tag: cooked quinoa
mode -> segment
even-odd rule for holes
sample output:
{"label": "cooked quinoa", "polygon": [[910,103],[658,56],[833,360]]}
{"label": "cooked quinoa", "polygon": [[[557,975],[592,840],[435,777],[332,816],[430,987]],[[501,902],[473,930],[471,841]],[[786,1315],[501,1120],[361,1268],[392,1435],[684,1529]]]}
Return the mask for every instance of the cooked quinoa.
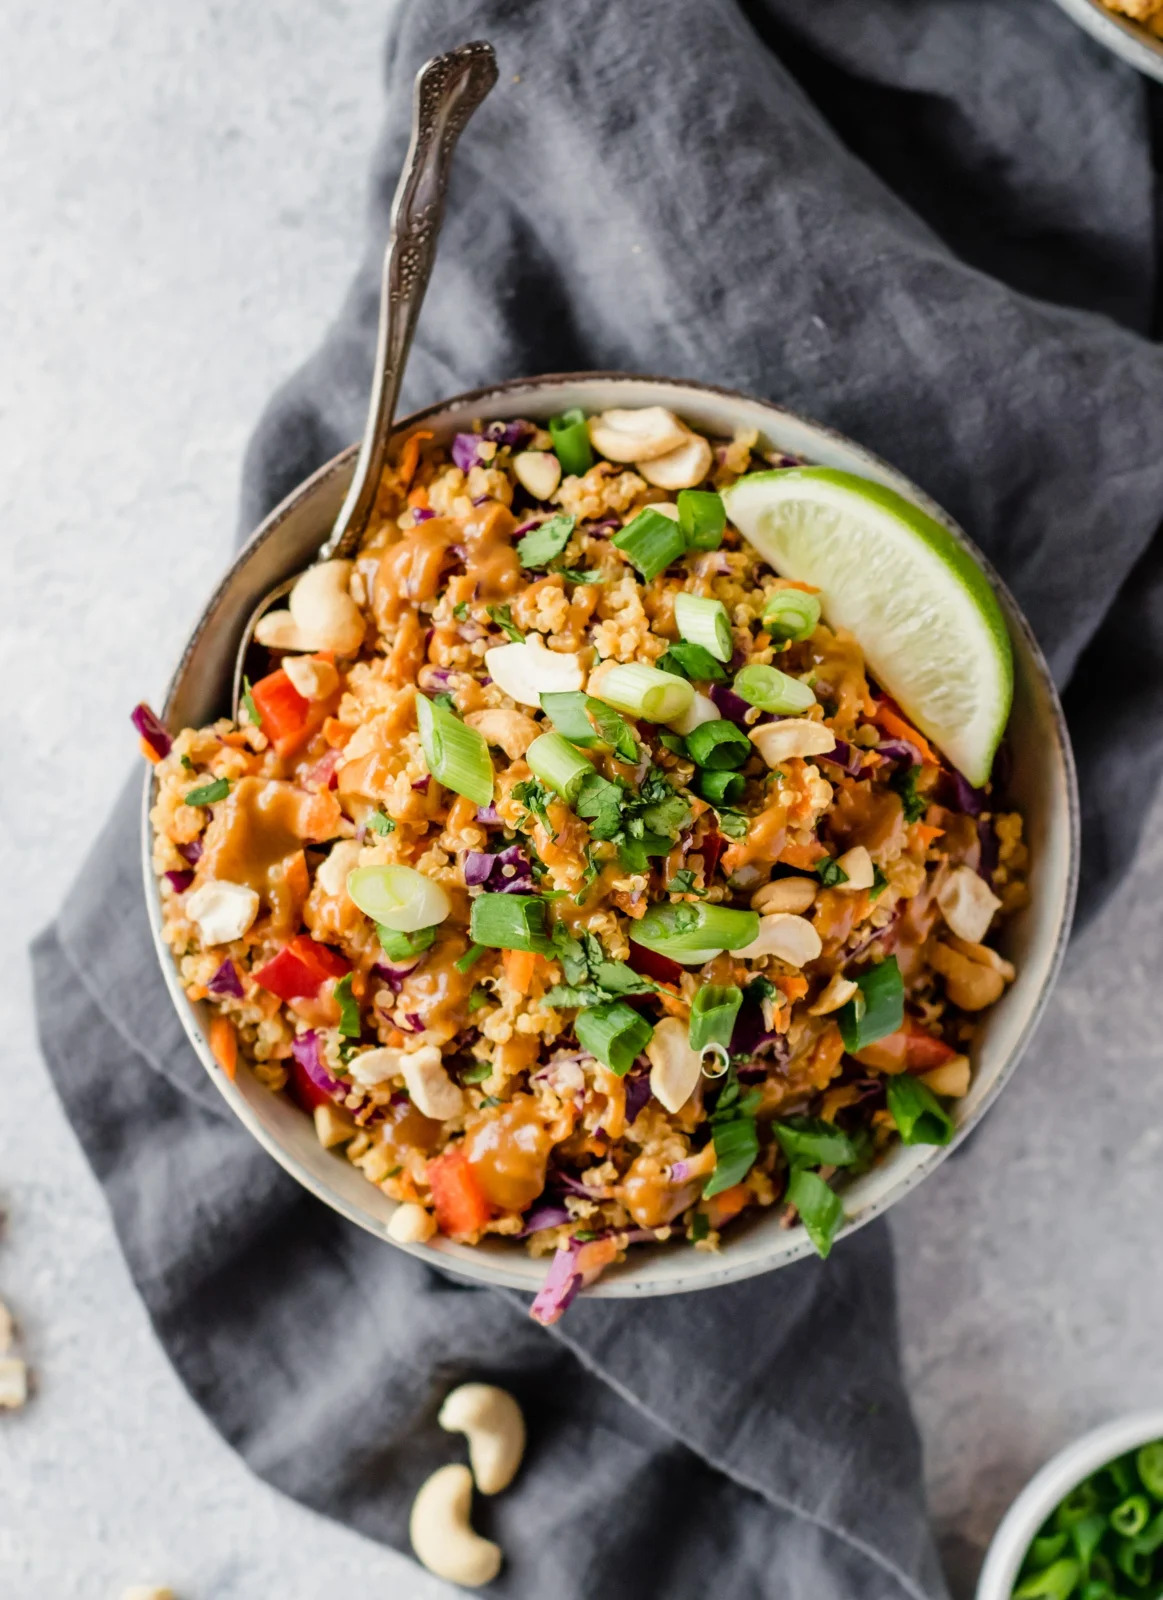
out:
{"label": "cooked quinoa", "polygon": [[714,1252],[732,1220],[774,1204],[826,1253],[843,1213],[837,1189],[896,1142],[946,1142],[951,1103],[969,1088],[975,1018],[1015,975],[987,940],[1025,896],[1021,818],[957,775],[867,673],[858,640],[823,623],[811,592],[780,577],[726,524],[717,491],[749,471],[797,464],[761,449],[755,433],[709,440],[658,407],[557,423],[489,422],[444,444],[422,429],[403,440],[383,477],[371,530],[355,560],[315,568],[289,609],[263,623],[272,651],[238,715],[169,738],[143,706],[135,715],[157,777],[154,854],[168,942],[190,1000],[212,1003],[211,1047],[229,1075],[238,1062],[313,1116],[319,1137],[400,1205],[390,1229],[400,1239],[511,1237],[554,1261],[534,1315],[553,1321],[577,1290],[632,1247],[671,1238]]}

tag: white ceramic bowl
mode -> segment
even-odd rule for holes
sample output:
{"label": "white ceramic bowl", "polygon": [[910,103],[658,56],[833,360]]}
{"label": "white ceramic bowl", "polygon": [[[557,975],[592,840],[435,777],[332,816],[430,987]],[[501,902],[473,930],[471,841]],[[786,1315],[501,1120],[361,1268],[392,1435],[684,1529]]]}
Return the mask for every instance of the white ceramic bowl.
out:
{"label": "white ceramic bowl", "polygon": [[1017,1575],[1029,1546],[1050,1513],[1071,1490],[1105,1464],[1146,1443],[1163,1437],[1163,1408],[1137,1412],[1097,1428],[1058,1452],[1029,1482],[1007,1512],[992,1539],[978,1582],[975,1600],[1010,1600]]}
{"label": "white ceramic bowl", "polygon": [[1112,11],[1099,0],[1056,0],[1060,7],[1097,41],[1145,74],[1163,82],[1163,39],[1123,14]]}
{"label": "white ceramic bowl", "polygon": [[[1009,593],[991,572],[1009,626],[1015,655],[1012,798],[1025,816],[1031,853],[1031,903],[1006,929],[1004,949],[1017,967],[1017,980],[982,1022],[971,1092],[957,1107],[957,1143],[998,1095],[1031,1036],[1057,971],[1069,929],[1077,874],[1077,800],[1072,758],[1058,700],[1040,651]],[[475,421],[520,416],[541,420],[576,405],[588,411],[662,403],[707,432],[729,436],[736,426],[757,428],[765,445],[887,484],[941,519],[970,549],[969,541],[918,488],[877,458],[835,432],[768,403],[726,391],[669,380],[606,374],[583,374],[516,381],[442,402],[399,423],[400,432],[422,422],[444,438]],[[210,600],[177,668],[161,716],[171,729],[206,723],[227,710],[236,643],[253,605],[276,583],[309,563],[339,509],[354,461],[354,448],[333,459],[291,494],[257,530]],[[187,1000],[160,932],[160,899],[150,864],[149,811],[153,779],[146,777],[143,820],[145,890],[162,970],[191,1042],[220,1092],[249,1130],[294,1177],[341,1214],[385,1239],[394,1204],[340,1155],[321,1149],[308,1118],[286,1097],[268,1092],[242,1067],[233,1084],[216,1068],[206,1040],[207,1007]],[[790,1263],[813,1249],[802,1228],[782,1229],[772,1210],[739,1222],[720,1254],[696,1252],[681,1244],[635,1249],[625,1264],[605,1274],[590,1292],[605,1298],[683,1292],[742,1279]],[[881,1213],[913,1188],[944,1159],[952,1147],[900,1147],[846,1191],[847,1233]],[[511,1241],[492,1240],[475,1249],[440,1238],[430,1246],[396,1246],[427,1257],[438,1251],[442,1265],[471,1279],[535,1292],[546,1269]]]}

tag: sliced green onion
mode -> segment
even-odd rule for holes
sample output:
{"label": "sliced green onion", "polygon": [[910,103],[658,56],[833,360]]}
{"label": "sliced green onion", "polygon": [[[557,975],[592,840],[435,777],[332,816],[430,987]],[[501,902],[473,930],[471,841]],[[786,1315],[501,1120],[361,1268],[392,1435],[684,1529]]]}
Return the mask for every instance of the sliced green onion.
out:
{"label": "sliced green onion", "polygon": [[887,1078],[886,1092],[888,1109],[896,1125],[902,1141],[905,1145],[928,1144],[943,1146],[950,1142],[954,1129],[952,1119],[929,1088],[911,1075],[904,1073]]}
{"label": "sliced green onion", "polygon": [[1155,1499],[1163,1500],[1163,1441],[1155,1441],[1144,1446],[1138,1451],[1135,1460],[1137,1471],[1144,1486]]}
{"label": "sliced green onion", "polygon": [[[1069,1537],[1074,1547],[1075,1554],[1084,1567],[1088,1567],[1092,1557],[1105,1535],[1108,1519],[1100,1512],[1092,1511],[1071,1526]],[[1046,1563],[1038,1562],[1040,1566]]]}
{"label": "sliced green onion", "polygon": [[482,893],[473,900],[470,921],[470,937],[474,943],[490,948],[512,949],[544,953],[550,948],[546,901],[540,896],[503,893]]}
{"label": "sliced green onion", "polygon": [[675,623],[683,639],[701,646],[720,662],[730,661],[733,650],[733,640],[729,616],[723,602],[682,592],[675,597],[674,610]]}
{"label": "sliced green onion", "polygon": [[430,947],[434,942],[438,925],[431,925],[409,933],[397,931],[383,924],[377,923],[377,938],[384,953],[390,960],[405,960],[414,958]]}
{"label": "sliced green onion", "polygon": [[1098,1502],[1097,1490],[1092,1480],[1086,1480],[1068,1493],[1057,1507],[1054,1520],[1055,1528],[1068,1531],[1072,1525],[1082,1520],[1094,1509]]}
{"label": "sliced green onion", "polygon": [[858,1151],[852,1140],[841,1130],[822,1119],[803,1116],[786,1118],[773,1124],[773,1131],[790,1166],[851,1166],[858,1158]]}
{"label": "sliced green onion", "polygon": [[[1160,1511],[1135,1539],[1135,1543],[1138,1548],[1152,1554],[1159,1550],[1163,1545],[1163,1511]],[[1077,1530],[1072,1530],[1072,1534]]]}
{"label": "sliced green onion", "polygon": [[710,1198],[731,1188],[742,1181],[760,1153],[755,1118],[748,1116],[736,1116],[713,1122],[712,1137],[716,1155],[716,1165],[703,1190],[703,1199]]}
{"label": "sliced green onion", "polygon": [[1069,1558],[1062,1558],[1047,1568],[1023,1580],[1013,1591],[1013,1600],[1066,1600],[1077,1585],[1082,1573],[1079,1563]]}
{"label": "sliced green onion", "polygon": [[362,1030],[359,1005],[352,993],[353,974],[348,973],[334,986],[333,995],[340,1008],[339,1033],[345,1038],[358,1038]]}
{"label": "sliced green onion", "polygon": [[816,704],[815,693],[807,685],[769,665],[756,664],[742,668],[736,675],[733,684],[734,692],[751,705],[765,711],[782,715],[796,715],[808,710]]}
{"label": "sliced green onion", "polygon": [[711,1045],[729,1047],[736,1018],[742,1002],[742,990],[736,986],[717,986],[711,985],[700,989],[692,1002],[689,1024],[689,1044],[693,1050],[700,1051]]}
{"label": "sliced green onion", "polygon": [[466,726],[453,712],[435,704],[425,696],[417,695],[416,705],[421,744],[426,763],[432,776],[448,788],[463,795],[482,807],[490,805],[494,792],[494,771],[486,740],[479,732]]}
{"label": "sliced green onion", "polygon": [[744,948],[759,936],[759,915],[756,911],[734,909],[715,905],[666,902],[651,906],[634,927],[634,941],[656,952],[683,961],[696,954],[705,960],[712,954],[725,949]]}
{"label": "sliced green onion", "polygon": [[455,969],[462,974],[466,973],[485,952],[486,947],[480,944],[474,943],[454,962]]}
{"label": "sliced green onion", "polygon": [[707,551],[720,548],[726,523],[725,509],[720,495],[714,491],[687,489],[679,492],[677,498],[679,524],[689,548]]}
{"label": "sliced green onion", "polygon": [[644,664],[634,663],[612,667],[601,679],[601,697],[620,711],[657,723],[670,722],[682,716],[693,704],[694,690],[688,681]]}
{"label": "sliced green onion", "polygon": [[791,1173],[785,1196],[786,1202],[795,1207],[813,1245],[821,1258],[827,1258],[837,1231],[844,1217],[843,1201],[817,1173],[802,1167],[794,1167]]}
{"label": "sliced green onion", "polygon": [[451,900],[442,885],[411,867],[394,864],[383,864],[352,869],[347,876],[346,885],[348,894],[360,910],[389,931],[411,934],[443,922],[451,912]]}
{"label": "sliced green onion", "polygon": [[[1063,1533],[1043,1535],[1035,1539],[1031,1545],[1023,1563],[1023,1570],[1040,1570],[1049,1565],[1066,1551],[1069,1540],[1068,1534]],[[1105,1531],[1105,1518],[1102,1524]]]}
{"label": "sliced green onion", "polygon": [[1138,1587],[1145,1587],[1150,1580],[1153,1563],[1151,1555],[1144,1551],[1139,1550],[1132,1539],[1118,1542],[1114,1549],[1114,1561],[1119,1570]]}
{"label": "sliced green onion", "polygon": [[784,641],[801,641],[810,637],[819,623],[821,608],[819,597],[797,589],[785,588],[777,591],[767,602],[762,617],[764,627],[777,639]]}
{"label": "sliced green onion", "polygon": [[488,1061],[479,1061],[459,1073],[461,1084],[476,1084],[484,1081],[492,1075],[492,1064]]}
{"label": "sliced green onion", "polygon": [[747,780],[737,771],[704,769],[698,774],[697,786],[699,794],[713,805],[724,804],[733,805],[743,798]]}
{"label": "sliced green onion", "polygon": [[1145,1495],[1135,1494],[1128,1497],[1112,1509],[1109,1515],[1110,1524],[1115,1531],[1126,1538],[1132,1538],[1142,1532],[1150,1518],[1150,1503]]}
{"label": "sliced green onion", "polygon": [[206,784],[191,790],[184,796],[184,803],[193,807],[209,806],[227,798],[230,791],[230,782],[225,778],[217,778]]}
{"label": "sliced green onion", "polygon": [[517,555],[521,566],[528,569],[543,568],[564,550],[573,532],[576,518],[561,512],[550,517],[533,529],[520,540],[517,546]]}
{"label": "sliced green onion", "polygon": [[575,1022],[575,1031],[580,1046],[619,1076],[624,1075],[649,1043],[653,1033],[653,1026],[629,1005],[619,1000],[580,1011]]}
{"label": "sliced green onion", "polygon": [[859,992],[836,1014],[845,1050],[854,1053],[879,1039],[899,1030],[903,1022],[903,982],[895,955],[866,970],[855,979]]}
{"label": "sliced green onion", "polygon": [[686,541],[677,523],[650,506],[642,511],[611,540],[612,544],[623,552],[647,584],[686,551]]}
{"label": "sliced green onion", "polygon": [[679,640],[670,646],[657,663],[659,670],[695,681],[726,682],[727,675],[719,661],[703,645],[686,640]]}
{"label": "sliced green onion", "polygon": [[540,697],[542,708],[562,736],[583,749],[602,745],[608,746],[625,761],[636,761],[638,753],[637,742],[630,727],[614,708],[581,691],[543,693]]}
{"label": "sliced green onion", "polygon": [[686,736],[686,752],[701,767],[716,770],[739,769],[755,751],[754,745],[734,723],[725,718],[699,724]]}
{"label": "sliced green onion", "polygon": [[595,772],[592,766],[561,733],[551,732],[541,735],[532,741],[526,753],[527,764],[535,776],[570,804],[575,800],[584,780]]}
{"label": "sliced green onion", "polygon": [[593,464],[594,458],[584,411],[574,408],[550,419],[548,426],[553,447],[565,475],[583,476]]}

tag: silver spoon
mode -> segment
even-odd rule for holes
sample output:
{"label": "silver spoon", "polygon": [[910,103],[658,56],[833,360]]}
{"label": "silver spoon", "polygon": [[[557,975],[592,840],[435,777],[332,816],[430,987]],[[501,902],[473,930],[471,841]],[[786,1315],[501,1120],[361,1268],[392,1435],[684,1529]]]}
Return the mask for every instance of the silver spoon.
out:
{"label": "silver spoon", "polygon": [[[389,238],[384,259],[376,357],[367,420],[350,487],[332,529],[315,558],[319,562],[350,556],[358,547],[368,526],[385,460],[403,372],[434,260],[454,149],[466,123],[496,83],[497,67],[493,47],[485,41],[474,41],[428,61],[415,77],[411,141],[392,205]],[[297,578],[289,578],[268,593],[250,614],[237,652],[232,691],[233,714],[237,720],[243,689],[244,669],[258,620],[291,590]]]}

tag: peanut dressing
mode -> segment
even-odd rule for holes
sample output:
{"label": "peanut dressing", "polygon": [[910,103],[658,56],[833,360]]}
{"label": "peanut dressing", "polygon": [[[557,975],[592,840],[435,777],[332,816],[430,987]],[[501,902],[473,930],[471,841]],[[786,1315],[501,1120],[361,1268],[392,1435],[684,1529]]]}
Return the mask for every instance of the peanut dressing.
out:
{"label": "peanut dressing", "polygon": [[480,1187],[494,1206],[505,1211],[524,1211],[543,1190],[553,1135],[542,1119],[535,1098],[526,1094],[518,1094],[502,1106],[470,1119],[464,1145],[465,1154]]}

